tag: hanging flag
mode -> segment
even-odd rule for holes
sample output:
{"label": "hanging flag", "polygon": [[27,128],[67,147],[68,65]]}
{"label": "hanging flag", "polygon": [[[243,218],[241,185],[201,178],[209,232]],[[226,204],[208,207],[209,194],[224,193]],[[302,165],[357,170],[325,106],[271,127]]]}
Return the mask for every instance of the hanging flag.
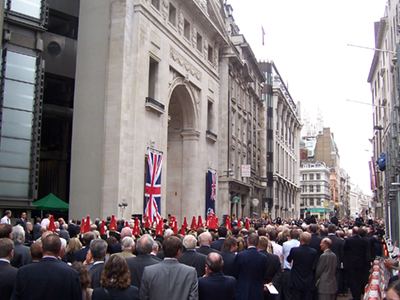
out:
{"label": "hanging flag", "polygon": [[262,44],[264,47],[265,36],[265,32],[263,26],[262,26],[261,30],[262,28]]}
{"label": "hanging flag", "polygon": [[162,158],[163,154],[152,153],[154,152],[149,151],[148,158],[146,182],[145,195],[146,201],[146,205],[145,214],[148,220],[152,223],[156,219],[157,223],[161,218],[160,212],[161,204],[161,180]]}
{"label": "hanging flag", "polygon": [[216,179],[217,173],[214,171],[208,171],[207,174],[207,181],[206,188],[207,186],[206,195],[206,217],[209,215],[213,214],[215,211],[216,191]]}

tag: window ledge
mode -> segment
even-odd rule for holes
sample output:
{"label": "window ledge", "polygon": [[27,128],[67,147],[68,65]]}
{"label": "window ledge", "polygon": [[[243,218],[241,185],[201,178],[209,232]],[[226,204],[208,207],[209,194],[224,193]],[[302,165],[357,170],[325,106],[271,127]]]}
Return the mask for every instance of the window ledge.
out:
{"label": "window ledge", "polygon": [[217,135],[209,130],[207,130],[206,133],[206,139],[207,139],[215,143],[216,142],[218,141],[217,136]]}
{"label": "window ledge", "polygon": [[165,109],[163,104],[152,98],[148,97],[146,97],[145,105],[147,110],[150,111],[152,111],[156,113],[160,116],[160,115],[165,113]]}

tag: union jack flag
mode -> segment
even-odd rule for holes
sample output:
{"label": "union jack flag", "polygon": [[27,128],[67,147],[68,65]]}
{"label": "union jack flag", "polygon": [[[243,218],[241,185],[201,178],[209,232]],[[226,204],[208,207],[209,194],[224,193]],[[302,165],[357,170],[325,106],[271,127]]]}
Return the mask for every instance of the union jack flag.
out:
{"label": "union jack flag", "polygon": [[150,223],[152,223],[156,220],[158,224],[161,218],[160,211],[161,203],[161,181],[162,159],[162,154],[157,154],[149,151],[148,158],[146,182],[145,192],[146,204],[145,214],[147,217]]}

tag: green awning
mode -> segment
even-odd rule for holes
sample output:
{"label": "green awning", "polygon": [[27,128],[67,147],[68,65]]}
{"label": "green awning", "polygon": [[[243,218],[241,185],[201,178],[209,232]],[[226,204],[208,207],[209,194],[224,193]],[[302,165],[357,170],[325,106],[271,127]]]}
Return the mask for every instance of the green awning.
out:
{"label": "green awning", "polygon": [[315,213],[328,213],[332,210],[328,209],[309,209],[308,211],[312,213],[314,212]]}
{"label": "green awning", "polygon": [[44,210],[63,211],[68,211],[69,209],[69,204],[63,201],[54,195],[55,194],[50,193],[50,194],[41,199],[34,202],[33,203],[37,210]]}

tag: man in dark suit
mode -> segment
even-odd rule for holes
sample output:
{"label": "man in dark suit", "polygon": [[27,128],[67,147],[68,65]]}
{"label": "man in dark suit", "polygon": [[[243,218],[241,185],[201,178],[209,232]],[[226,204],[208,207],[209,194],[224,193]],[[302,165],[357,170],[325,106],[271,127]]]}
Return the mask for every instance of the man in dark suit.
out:
{"label": "man in dark suit", "polygon": [[41,232],[40,228],[41,228],[40,224],[41,222],[41,218],[37,217],[35,220],[35,224],[33,226],[33,239],[36,240],[41,237],[42,232]]}
{"label": "man in dark suit", "polygon": [[222,267],[224,263],[220,254],[216,253],[209,253],[206,258],[206,276],[198,279],[199,300],[234,300],[235,291],[236,279],[230,276],[225,276],[222,272]]}
{"label": "man in dark suit", "polygon": [[[278,256],[271,253],[268,253],[266,249],[268,248],[269,242],[268,238],[265,236],[260,236],[260,237],[257,249],[263,254],[267,257],[268,261],[266,273],[264,279],[264,284],[273,285],[279,291],[281,290],[282,268]],[[264,291],[264,300],[271,300],[276,299],[276,295],[270,294],[269,291]]]}
{"label": "man in dark suit", "polygon": [[15,279],[17,275],[18,269],[10,265],[10,261],[12,260],[14,246],[12,241],[8,238],[1,238],[0,241],[0,292],[1,290],[0,299],[3,300],[10,299],[13,289]]}
{"label": "man in dark suit", "polygon": [[107,247],[107,243],[104,240],[100,239],[95,239],[90,242],[90,250],[92,257],[93,261],[93,265],[89,270],[90,275],[91,279],[91,287],[94,289],[100,287],[101,287],[100,280],[101,282],[101,274],[104,268],[104,261],[106,254]]}
{"label": "man in dark suit", "polygon": [[218,235],[219,239],[215,241],[212,242],[211,247],[219,251],[221,251],[223,245],[225,241],[228,229],[226,227],[222,226],[221,225],[218,229]]}
{"label": "man in dark suit", "polygon": [[318,225],[316,224],[310,224],[308,228],[308,230],[311,235],[311,240],[309,246],[310,247],[316,250],[318,254],[318,259],[321,254],[322,254],[322,250],[320,245],[321,243],[322,238],[317,234],[318,230]]}
{"label": "man in dark suit", "polygon": [[53,233],[45,237],[42,242],[43,258],[37,263],[33,263],[19,268],[12,297],[13,300],[21,299],[42,300],[51,300],[57,298],[57,300],[82,300],[82,292],[80,284],[78,272],[58,259],[61,248],[61,242],[58,236]]}
{"label": "man in dark suit", "polygon": [[26,232],[26,212],[22,212],[20,217],[21,218],[16,221],[16,225],[21,225],[24,229]]}
{"label": "man in dark suit", "polygon": [[212,252],[216,252],[219,253],[219,251],[213,248],[211,248],[212,238],[210,232],[203,232],[198,238],[198,239],[200,246],[200,247],[196,249],[196,251],[205,255],[207,255]]}
{"label": "man in dark suit", "polygon": [[311,240],[311,236],[309,232],[305,232],[300,235],[300,246],[292,248],[288,257],[286,258],[289,263],[293,261],[292,268],[290,272],[289,285],[292,289],[292,300],[308,300],[312,298],[312,293],[315,289],[314,279],[314,275],[316,267],[318,260],[318,255],[317,251],[309,246]]}
{"label": "man in dark suit", "polygon": [[225,242],[224,247],[226,247],[226,250],[222,250],[221,253],[220,253],[223,259],[224,263],[222,268],[222,272],[226,275],[229,276],[233,276],[233,266],[236,255],[235,253],[237,252],[238,247],[238,243],[236,238],[232,236],[231,236],[227,238]]}
{"label": "man in dark suit", "polygon": [[131,281],[131,285],[135,286],[140,289],[143,272],[145,267],[159,263],[160,262],[150,256],[152,250],[153,244],[153,239],[149,234],[145,234],[137,241],[136,246],[138,254],[136,257],[129,258],[125,259],[128,264],[130,271]]}
{"label": "man in dark suit", "polygon": [[233,270],[234,276],[237,280],[235,298],[237,300],[263,299],[264,295],[264,285],[263,285],[267,267],[267,257],[264,255],[258,252],[256,248],[259,242],[259,236],[255,232],[248,235],[247,241],[248,245],[248,250],[238,253],[235,258]]}
{"label": "man in dark suit", "polygon": [[179,262],[189,266],[191,266],[195,268],[197,273],[197,277],[202,277],[205,275],[206,257],[205,255],[195,251],[196,243],[197,243],[196,238],[192,235],[186,235],[183,241],[183,244],[186,249],[186,251],[182,252],[179,259]]}
{"label": "man in dark suit", "polygon": [[368,242],[360,237],[358,234],[360,229],[356,226],[352,230],[353,235],[345,240],[343,247],[345,269],[346,269],[348,277],[348,282],[352,295],[354,299],[360,299],[362,293],[364,288],[363,283],[363,278],[362,273],[364,269],[366,262],[369,262],[367,253],[368,247]]}
{"label": "man in dark suit", "polygon": [[23,244],[25,240],[25,232],[21,225],[17,225],[12,228],[11,238],[14,243],[14,253],[13,258],[11,262],[11,265],[17,268],[21,268],[20,267],[28,264],[31,263],[30,248],[24,245]]}
{"label": "man in dark suit", "polygon": [[83,242],[85,245],[85,247],[84,247],[79,250],[75,252],[75,260],[82,262],[83,262],[86,260],[86,256],[88,251],[90,248],[90,243],[94,238],[95,240],[95,234],[92,232],[88,232],[84,234],[83,238]]}

